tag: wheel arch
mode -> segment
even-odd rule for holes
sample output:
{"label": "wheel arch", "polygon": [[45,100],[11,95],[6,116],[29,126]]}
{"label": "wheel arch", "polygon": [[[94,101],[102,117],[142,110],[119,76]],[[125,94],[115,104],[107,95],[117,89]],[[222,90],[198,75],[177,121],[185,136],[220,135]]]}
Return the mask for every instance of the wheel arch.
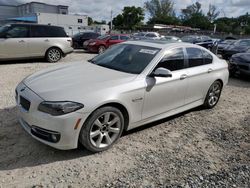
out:
{"label": "wheel arch", "polygon": [[50,49],[55,48],[59,49],[61,52],[62,56],[66,55],[65,54],[62,49],[58,46],[53,46],[49,47],[46,51],[45,54],[45,57]]}

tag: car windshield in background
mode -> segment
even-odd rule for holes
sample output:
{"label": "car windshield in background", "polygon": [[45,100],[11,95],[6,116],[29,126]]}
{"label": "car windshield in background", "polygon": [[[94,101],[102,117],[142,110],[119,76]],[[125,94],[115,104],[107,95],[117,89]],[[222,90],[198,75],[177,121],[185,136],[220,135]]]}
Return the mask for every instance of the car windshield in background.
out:
{"label": "car windshield in background", "polygon": [[97,38],[99,40],[105,40],[109,38],[111,36],[109,35],[104,35]]}
{"label": "car windshield in background", "polygon": [[240,46],[250,46],[250,40],[239,40],[239,41],[235,43],[235,45]]}
{"label": "car windshield in background", "polygon": [[123,72],[135,74],[139,74],[143,71],[156,55],[160,50],[159,48],[155,48],[146,46],[142,46],[130,44],[119,44],[121,45],[116,45],[109,49],[104,53],[92,59],[91,62],[97,65],[105,67],[111,69]]}

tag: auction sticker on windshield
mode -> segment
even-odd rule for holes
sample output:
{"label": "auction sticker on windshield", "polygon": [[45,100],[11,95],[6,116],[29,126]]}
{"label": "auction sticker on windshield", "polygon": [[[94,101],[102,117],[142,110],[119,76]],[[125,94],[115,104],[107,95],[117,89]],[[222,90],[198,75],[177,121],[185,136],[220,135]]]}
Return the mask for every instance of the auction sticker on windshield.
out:
{"label": "auction sticker on windshield", "polygon": [[141,49],[139,52],[141,53],[152,54],[153,55],[157,53],[157,50]]}

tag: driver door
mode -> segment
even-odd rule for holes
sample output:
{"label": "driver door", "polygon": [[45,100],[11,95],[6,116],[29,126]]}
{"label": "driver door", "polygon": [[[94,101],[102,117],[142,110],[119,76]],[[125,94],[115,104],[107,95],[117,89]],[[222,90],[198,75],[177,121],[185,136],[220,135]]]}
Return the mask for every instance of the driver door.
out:
{"label": "driver door", "polygon": [[142,115],[142,119],[150,118],[180,107],[184,106],[185,102],[185,96],[187,88],[187,82],[186,78],[187,74],[186,65],[184,58],[183,48],[175,48],[177,49],[168,50],[163,58],[155,68],[162,67],[172,71],[172,77],[165,78],[163,77],[147,77],[146,80],[147,88],[146,86],[144,105]]}
{"label": "driver door", "polygon": [[6,38],[1,38],[1,47],[0,51],[1,51],[0,57],[6,59],[17,58],[28,57],[29,55],[28,43],[29,31],[29,26],[23,25],[14,25],[16,26],[12,26],[6,33]]}
{"label": "driver door", "polygon": [[112,45],[122,42],[124,42],[120,40],[118,35],[114,35],[113,37],[112,35],[108,41],[108,47],[112,46]]}

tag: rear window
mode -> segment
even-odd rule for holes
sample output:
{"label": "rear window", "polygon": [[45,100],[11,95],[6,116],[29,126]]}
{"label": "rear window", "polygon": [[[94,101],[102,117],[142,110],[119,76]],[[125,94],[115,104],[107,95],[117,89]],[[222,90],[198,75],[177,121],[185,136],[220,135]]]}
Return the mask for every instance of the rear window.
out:
{"label": "rear window", "polygon": [[40,26],[32,26],[31,29],[31,37],[52,37],[54,38],[67,37],[67,35],[63,28],[59,27]]}

